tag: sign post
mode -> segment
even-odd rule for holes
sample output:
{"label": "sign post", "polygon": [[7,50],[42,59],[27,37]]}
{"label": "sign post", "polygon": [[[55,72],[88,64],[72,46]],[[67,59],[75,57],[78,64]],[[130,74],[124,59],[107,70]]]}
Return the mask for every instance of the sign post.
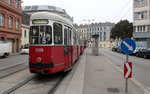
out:
{"label": "sign post", "polygon": [[134,51],[136,47],[135,43],[132,39],[128,38],[124,39],[121,43],[121,48],[122,52],[126,54],[126,62],[124,64],[124,77],[126,78],[125,87],[125,92],[128,92],[128,78],[131,78],[132,76],[132,64],[133,63],[129,62],[129,54],[133,53],[133,51]]}

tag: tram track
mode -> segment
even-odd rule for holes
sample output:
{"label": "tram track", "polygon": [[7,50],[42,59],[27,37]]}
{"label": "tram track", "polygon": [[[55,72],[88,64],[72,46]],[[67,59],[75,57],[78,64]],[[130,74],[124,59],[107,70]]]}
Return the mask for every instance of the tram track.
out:
{"label": "tram track", "polygon": [[66,77],[67,73],[63,73],[59,79],[56,83],[50,90],[48,93],[49,94],[54,94],[57,89],[65,77]]}
{"label": "tram track", "polygon": [[17,89],[21,87],[32,80],[36,78],[38,75],[33,75],[33,76],[23,81],[11,88],[2,93],[3,94],[9,94],[16,90]]}
{"label": "tram track", "polygon": [[[38,78],[39,76],[39,79],[41,75],[33,75],[33,76],[21,82],[7,90],[0,94],[9,94],[13,93],[14,94],[13,92],[16,90],[20,90],[18,89],[22,87],[25,85],[29,82],[33,80],[34,79]],[[47,94],[54,94],[57,89],[65,77],[66,77],[67,73],[62,73],[58,75],[60,75],[59,78],[54,82],[56,83],[51,85],[53,85],[50,89]],[[42,84],[44,83],[39,83]],[[28,94],[27,92],[26,94]],[[39,84],[38,83],[38,85],[39,85]],[[48,86],[47,85],[47,87],[48,87]]]}
{"label": "tram track", "polygon": [[0,71],[0,79],[4,78],[19,72],[24,70],[28,68],[27,64],[26,66],[25,63],[21,63],[23,64],[17,64],[9,67],[3,68],[0,69],[1,73]]}
{"label": "tram track", "polygon": [[[14,85],[4,90],[2,90],[4,91],[0,93],[3,94],[20,94],[22,91],[22,94],[54,94],[59,87],[63,81],[66,76],[67,78],[67,75],[71,72],[64,72],[66,73],[62,72],[58,73],[49,75],[33,75],[33,76],[31,75],[26,78],[22,81],[20,82],[18,81],[22,80],[20,78],[21,76],[22,79],[23,75],[22,77],[21,75],[24,73],[26,73],[24,70],[22,73],[18,73],[21,74],[20,76],[20,77],[18,78],[14,77],[12,74],[12,76],[14,80],[15,81],[11,81],[7,80],[8,78],[5,80],[4,78],[4,80],[7,84],[12,83],[10,84],[14,84]],[[75,67],[75,70],[78,64],[77,62],[73,67]],[[72,70],[71,74],[71,76],[73,72],[74,73]],[[19,80],[15,80],[15,79],[19,79],[21,80]],[[28,76],[25,76],[23,77],[27,77]],[[24,74],[24,75],[28,75],[26,74]],[[8,86],[3,86],[6,87]],[[16,73],[15,75],[17,75]]]}
{"label": "tram track", "polygon": [[28,62],[25,62],[23,63],[14,64],[9,66],[4,67],[0,67],[0,71],[4,70],[15,67],[22,65]]}

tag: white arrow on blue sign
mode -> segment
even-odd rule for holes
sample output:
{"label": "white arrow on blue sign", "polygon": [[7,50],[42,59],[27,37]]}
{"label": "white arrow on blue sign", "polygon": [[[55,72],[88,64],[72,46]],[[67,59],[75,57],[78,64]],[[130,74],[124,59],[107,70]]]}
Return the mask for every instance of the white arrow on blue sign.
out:
{"label": "white arrow on blue sign", "polygon": [[136,47],[136,45],[134,41],[135,40],[129,39],[131,38],[127,38],[123,40],[122,40],[121,44],[121,48],[122,52],[126,54],[130,54],[133,53]]}

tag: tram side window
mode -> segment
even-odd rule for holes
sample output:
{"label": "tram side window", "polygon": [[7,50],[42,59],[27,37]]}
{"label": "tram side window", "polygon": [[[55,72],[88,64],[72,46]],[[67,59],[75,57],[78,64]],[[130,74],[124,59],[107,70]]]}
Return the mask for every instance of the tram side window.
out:
{"label": "tram side window", "polygon": [[72,42],[72,30],[73,29],[69,28],[69,43],[71,46]]}
{"label": "tram side window", "polygon": [[74,30],[73,38],[75,46],[77,43],[76,34]]}
{"label": "tram side window", "polygon": [[65,27],[64,32],[64,45],[67,46],[68,44],[68,39],[67,36],[68,38],[67,30]]}
{"label": "tram side window", "polygon": [[62,40],[63,42],[62,37],[62,25],[57,23],[54,23],[54,44],[62,44]]}

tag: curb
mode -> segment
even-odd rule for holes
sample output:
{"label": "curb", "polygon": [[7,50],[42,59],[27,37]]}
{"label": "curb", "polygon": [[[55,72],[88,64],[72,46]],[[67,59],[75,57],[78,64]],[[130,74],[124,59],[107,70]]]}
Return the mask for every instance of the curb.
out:
{"label": "curb", "polygon": [[[146,88],[139,82],[133,78],[128,79],[131,80],[134,84],[135,82],[135,86],[136,84],[144,93],[145,94],[150,94],[150,91]],[[124,73],[119,67],[115,66],[116,65],[112,63],[109,59],[104,56],[104,58],[107,62],[108,60],[108,64],[109,63],[115,68],[121,72],[123,75]]]}
{"label": "curb", "polygon": [[[84,83],[84,75],[85,71],[86,59],[86,51],[83,55],[83,56],[80,62],[79,63],[78,67],[77,67],[76,71],[75,71],[71,81],[70,81],[69,85],[66,90],[64,94],[82,94],[83,93]],[[80,73],[80,77],[79,75]]]}

